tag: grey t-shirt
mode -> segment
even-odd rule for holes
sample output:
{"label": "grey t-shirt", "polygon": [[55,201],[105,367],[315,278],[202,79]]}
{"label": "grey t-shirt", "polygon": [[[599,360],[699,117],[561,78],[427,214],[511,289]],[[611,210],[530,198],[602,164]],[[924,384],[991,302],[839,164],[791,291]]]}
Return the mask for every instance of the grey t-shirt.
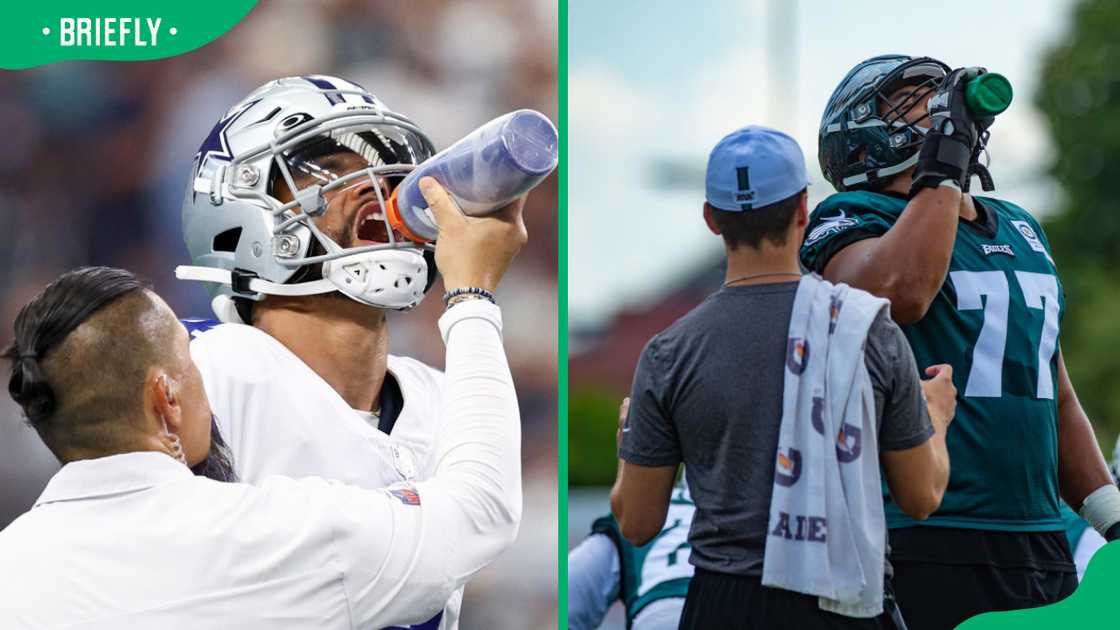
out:
{"label": "grey t-shirt", "polygon": [[[671,466],[684,463],[696,510],[689,535],[692,564],[713,571],[745,575],[761,575],[781,418],[788,328],[798,282],[725,287],[650,341],[642,352],[634,378],[627,429],[622,436],[620,458],[642,466]],[[910,347],[898,326],[882,314],[871,325],[864,354],[874,391],[880,450],[903,450],[924,443],[934,433],[921,392],[919,376]]]}

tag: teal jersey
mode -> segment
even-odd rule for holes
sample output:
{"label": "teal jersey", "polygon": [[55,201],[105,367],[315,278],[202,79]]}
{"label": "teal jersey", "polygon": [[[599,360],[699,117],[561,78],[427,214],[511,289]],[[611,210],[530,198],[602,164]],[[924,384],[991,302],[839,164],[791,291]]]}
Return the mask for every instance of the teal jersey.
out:
{"label": "teal jersey", "polygon": [[[947,276],[924,318],[902,328],[912,347],[919,368],[940,363],[952,364],[959,405],[946,437],[951,466],[950,482],[938,511],[921,525],[1009,531],[1058,531],[1063,529],[1059,508],[1058,473],[1057,361],[1060,323],[1065,307],[1064,294],[1044,235],[1037,221],[1021,207],[998,199],[974,197],[983,208],[977,222],[960,220]],[[863,238],[882,236],[895,224],[908,201],[891,195],[860,191],[834,194],[819,204],[812,214],[801,251],[802,263],[820,273],[835,252]],[[919,525],[890,501],[884,486],[888,526],[894,528]]]}
{"label": "teal jersey", "polygon": [[1091,525],[1081,517],[1070,507],[1063,501],[1060,505],[1060,511],[1063,522],[1063,526],[1068,540],[1071,552],[1076,553],[1077,547],[1083,534]]}
{"label": "teal jersey", "polygon": [[622,535],[616,520],[609,515],[596,519],[592,528],[594,533],[604,534],[613,541],[619,555],[620,565],[619,598],[625,606],[628,628],[643,608],[652,602],[661,599],[686,597],[689,583],[695,568],[689,563],[690,547],[687,538],[695,507],[685,489],[677,487],[674,491],[664,527],[656,537],[644,546],[637,547],[628,542]]}

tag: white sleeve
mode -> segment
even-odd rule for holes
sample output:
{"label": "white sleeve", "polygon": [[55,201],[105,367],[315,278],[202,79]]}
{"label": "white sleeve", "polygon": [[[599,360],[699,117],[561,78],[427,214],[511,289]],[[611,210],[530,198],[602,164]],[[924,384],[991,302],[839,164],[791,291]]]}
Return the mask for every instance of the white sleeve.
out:
{"label": "white sleeve", "polygon": [[677,630],[679,627],[685,601],[685,597],[671,597],[656,600],[649,603],[635,616],[631,625],[632,630]]}
{"label": "white sleeve", "polygon": [[605,534],[592,534],[568,553],[568,629],[573,630],[592,630],[599,627],[619,593],[620,571],[618,552],[613,542]]}
{"label": "white sleeve", "polygon": [[1106,541],[1096,530],[1091,527],[1087,527],[1080,537],[1077,547],[1074,551],[1074,560],[1079,582],[1083,579],[1084,574],[1090,561],[1097,550],[1105,545]]}
{"label": "white sleeve", "polygon": [[502,343],[500,309],[487,301],[473,300],[454,305],[438,321],[446,344],[446,385],[443,411],[447,420],[445,431],[438,439],[435,477],[412,486],[400,485],[378,492],[379,506],[341,505],[339,548],[344,562],[346,587],[355,627],[365,628],[423,622],[442,609],[451,593],[502,553],[515,540],[522,511],[520,417],[515,391]]}

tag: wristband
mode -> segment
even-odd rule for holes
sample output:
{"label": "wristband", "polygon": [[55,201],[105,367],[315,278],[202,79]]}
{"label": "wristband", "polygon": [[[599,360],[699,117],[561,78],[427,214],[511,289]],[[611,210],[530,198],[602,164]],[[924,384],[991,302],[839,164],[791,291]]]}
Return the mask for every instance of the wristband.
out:
{"label": "wristband", "polygon": [[452,300],[461,296],[479,296],[471,299],[483,299],[488,300],[491,304],[496,304],[493,293],[486,289],[479,287],[461,287],[445,292],[441,298],[445,306],[450,306]]}
{"label": "wristband", "polygon": [[1085,499],[1079,514],[1092,525],[1094,529],[1111,541],[1110,534],[1114,536],[1120,534],[1120,529],[1115,527],[1120,521],[1120,491],[1115,484],[1107,484],[1090,493]]}
{"label": "wristband", "polygon": [[462,302],[478,300],[479,301],[488,301],[494,304],[493,300],[489,300],[485,296],[474,293],[466,293],[462,294],[456,295],[447,299],[444,307],[449,308]]}
{"label": "wristband", "polygon": [[440,317],[438,324],[442,339],[446,343],[451,332],[456,324],[472,319],[481,319],[493,325],[500,335],[503,327],[500,307],[485,300],[470,300],[451,307]]}

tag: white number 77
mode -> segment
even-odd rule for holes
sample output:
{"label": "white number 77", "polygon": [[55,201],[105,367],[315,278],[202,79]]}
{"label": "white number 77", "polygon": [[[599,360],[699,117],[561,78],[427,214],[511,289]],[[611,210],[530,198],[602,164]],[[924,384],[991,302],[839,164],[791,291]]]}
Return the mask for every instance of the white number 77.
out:
{"label": "white number 77", "polygon": [[[1005,273],[1000,271],[969,272],[965,271],[953,271],[950,275],[957,292],[959,310],[984,309],[984,323],[973,350],[972,363],[964,394],[970,397],[1000,397],[1002,393],[1002,370],[1006,345],[1009,298],[1009,285]],[[1054,275],[1020,271],[1015,274],[1028,308],[1043,310],[1044,320],[1038,351],[1038,377],[1036,397],[1042,399],[1054,399],[1054,393],[1050,363],[1056,348],[1059,308],[1057,279]],[[986,305],[981,296],[987,296]]]}

